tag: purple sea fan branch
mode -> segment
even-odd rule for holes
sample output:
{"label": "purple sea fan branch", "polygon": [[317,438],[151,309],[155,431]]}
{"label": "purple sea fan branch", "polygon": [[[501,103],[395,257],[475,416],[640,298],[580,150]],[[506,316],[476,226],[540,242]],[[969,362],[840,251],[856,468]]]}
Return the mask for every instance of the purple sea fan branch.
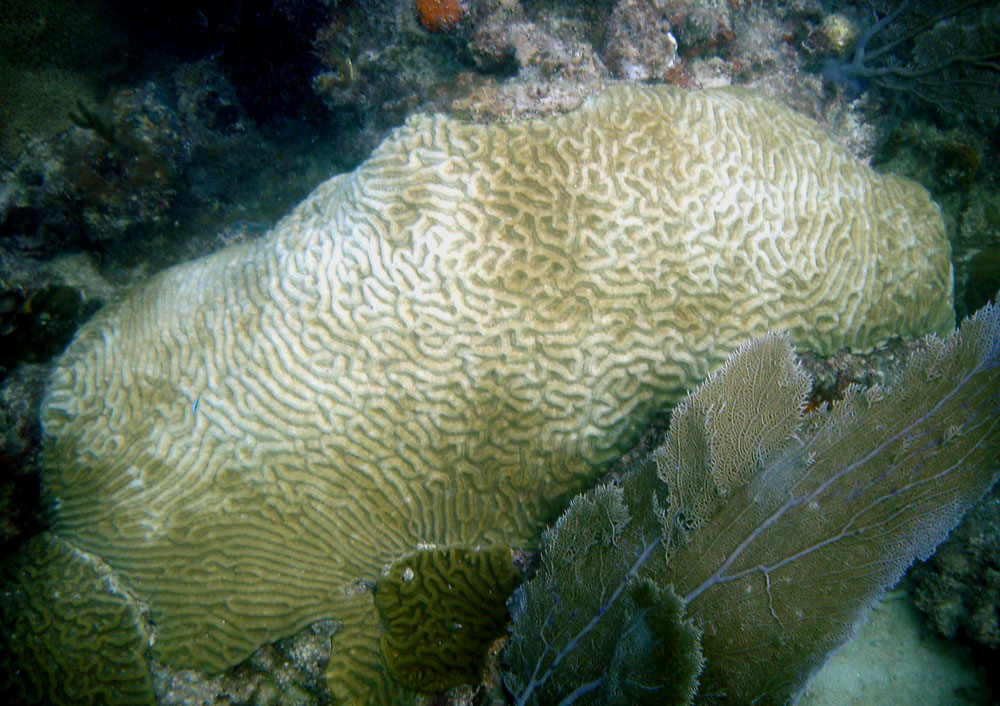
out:
{"label": "purple sea fan branch", "polygon": [[[804,432],[804,445],[793,439],[741,487],[723,497],[706,516],[692,542],[672,552],[668,574],[675,576],[689,616],[706,627],[702,644],[708,661],[702,681],[740,697],[735,701],[746,702],[799,685],[827,654],[850,635],[857,620],[916,558],[925,558],[996,479],[1000,446],[1000,307],[990,304],[945,340],[929,336],[893,382],[874,396],[856,388]],[[771,393],[731,379],[722,383],[744,395],[739,404],[764,405]],[[666,483],[685,483],[685,475],[666,479]]]}

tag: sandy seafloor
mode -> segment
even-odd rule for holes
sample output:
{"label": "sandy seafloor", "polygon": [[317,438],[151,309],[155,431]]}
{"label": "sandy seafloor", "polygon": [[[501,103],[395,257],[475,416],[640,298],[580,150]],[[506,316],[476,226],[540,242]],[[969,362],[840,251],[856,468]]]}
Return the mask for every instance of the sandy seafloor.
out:
{"label": "sandy seafloor", "polygon": [[987,677],[970,661],[966,650],[955,643],[932,634],[910,597],[904,590],[897,589],[886,594],[858,627],[856,635],[827,661],[825,666],[813,677],[799,702],[799,706],[953,706],[990,703]]}

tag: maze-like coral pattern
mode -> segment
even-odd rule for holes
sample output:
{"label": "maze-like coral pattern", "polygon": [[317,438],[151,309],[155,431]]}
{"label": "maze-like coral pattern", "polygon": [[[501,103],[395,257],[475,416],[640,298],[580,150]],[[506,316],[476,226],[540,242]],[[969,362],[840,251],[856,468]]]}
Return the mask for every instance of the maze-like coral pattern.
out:
{"label": "maze-like coral pattern", "polygon": [[110,567],[49,533],[31,539],[21,556],[5,565],[0,575],[0,655],[0,699],[9,704],[71,704],[101,706],[137,706],[154,704],[152,683],[146,660],[150,638],[136,602],[114,579]]}
{"label": "maze-like coral pattern", "polygon": [[57,508],[55,527],[62,536],[108,560],[148,601],[159,632],[154,652],[172,666],[217,670],[243,659],[257,646],[326,616],[359,621],[358,580],[374,581],[381,567],[419,547],[531,542],[564,504],[627,446],[652,411],[701,379],[741,342],[772,328],[789,330],[795,344],[826,352],[845,346],[868,347],[890,335],[949,330],[952,324],[949,251],[937,207],[909,181],[877,175],[838,147],[813,122],[767,99],[739,90],[701,92],[621,86],[565,117],[488,126],[426,116],[411,119],[354,172],[327,181],[262,239],[165,272],[82,328],[53,375],[44,407],[48,493]]}
{"label": "maze-like coral pattern", "polygon": [[442,692],[459,685],[478,683],[490,645],[507,632],[507,602],[519,577],[507,547],[498,546],[490,549],[474,551],[464,547],[419,551],[394,563],[375,585],[374,601],[384,632],[380,640],[382,656],[395,679],[411,689],[424,693]]}

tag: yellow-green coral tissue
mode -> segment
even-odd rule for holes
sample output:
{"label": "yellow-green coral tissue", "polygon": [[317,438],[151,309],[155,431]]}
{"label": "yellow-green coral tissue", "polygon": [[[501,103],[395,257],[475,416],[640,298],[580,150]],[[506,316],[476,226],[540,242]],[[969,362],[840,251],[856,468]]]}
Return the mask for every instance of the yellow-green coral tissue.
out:
{"label": "yellow-green coral tissue", "polygon": [[877,174],[850,156],[810,120],[749,90],[699,91],[620,85],[563,117],[482,126],[440,116],[416,116],[390,135],[357,170],[328,180],[262,238],[168,270],[104,310],[80,330],[53,372],[43,405],[45,492],[55,510],[53,529],[60,539],[107,562],[147,605],[158,632],[152,654],[170,667],[217,671],[238,663],[258,647],[326,617],[339,621],[330,680],[335,693],[363,661],[371,675],[378,637],[371,594],[355,590],[377,580],[383,567],[421,548],[533,544],[546,524],[628,446],[651,415],[709,374],[741,343],[770,329],[785,329],[795,345],[823,352],[869,348],[890,336],[949,331],[953,324],[949,248],[938,209],[924,190],[907,180]]}

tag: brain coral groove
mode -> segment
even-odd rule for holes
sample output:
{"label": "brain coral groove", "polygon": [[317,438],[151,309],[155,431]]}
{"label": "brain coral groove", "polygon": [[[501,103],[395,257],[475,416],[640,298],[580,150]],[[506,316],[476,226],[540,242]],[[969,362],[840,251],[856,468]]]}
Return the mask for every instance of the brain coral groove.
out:
{"label": "brain coral groove", "polygon": [[417,547],[530,543],[568,496],[581,490],[630,443],[651,412],[700,380],[740,343],[769,329],[787,329],[796,345],[822,351],[874,345],[891,334],[913,335],[952,328],[950,255],[938,211],[923,190],[908,181],[876,174],[850,157],[809,120],[758,95],[738,90],[700,92],[618,86],[570,115],[487,127],[438,116],[413,117],[352,173],[329,179],[261,240],[165,271],[83,327],[54,372],[43,408],[48,491],[59,536],[105,559],[148,602],[159,632],[153,652],[172,666],[217,670],[241,660],[255,648],[321,618],[369,620],[370,596],[350,596],[350,588]]}

